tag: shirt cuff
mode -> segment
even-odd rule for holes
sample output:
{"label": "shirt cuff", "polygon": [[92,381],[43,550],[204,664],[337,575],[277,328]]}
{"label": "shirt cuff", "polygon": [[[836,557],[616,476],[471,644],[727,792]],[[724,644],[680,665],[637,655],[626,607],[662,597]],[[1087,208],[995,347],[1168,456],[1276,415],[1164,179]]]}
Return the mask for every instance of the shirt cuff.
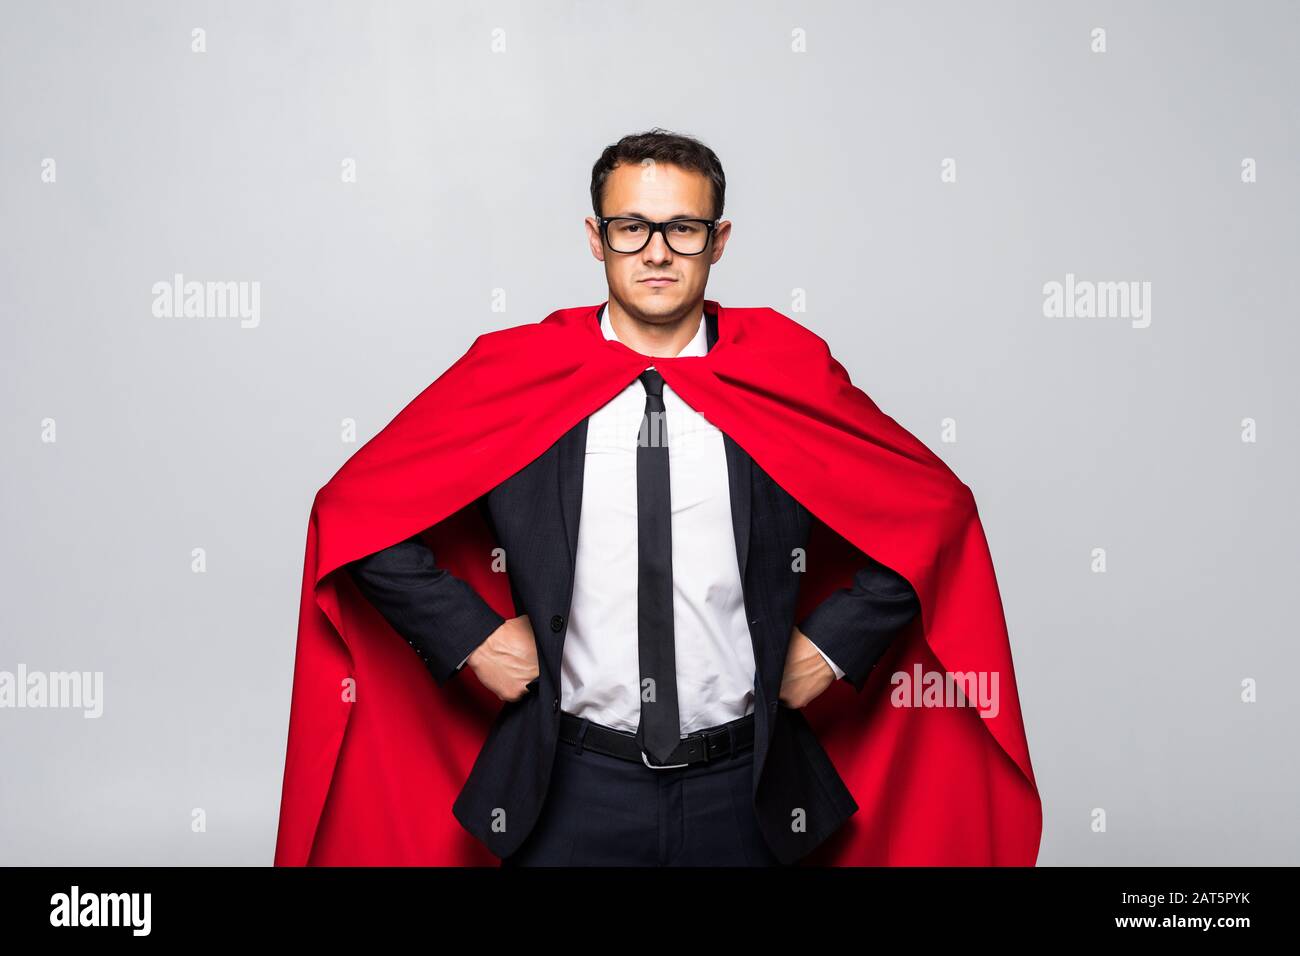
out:
{"label": "shirt cuff", "polygon": [[844,677],[845,671],[838,667],[815,643],[814,646],[822,657],[833,671],[837,680]]}

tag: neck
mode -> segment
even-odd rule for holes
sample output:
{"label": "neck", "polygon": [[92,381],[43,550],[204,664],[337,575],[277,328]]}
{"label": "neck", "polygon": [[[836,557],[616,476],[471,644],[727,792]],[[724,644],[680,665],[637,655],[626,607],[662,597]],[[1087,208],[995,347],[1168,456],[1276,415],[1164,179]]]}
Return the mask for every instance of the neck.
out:
{"label": "neck", "polygon": [[655,316],[650,318],[625,310],[619,302],[611,297],[606,307],[609,320],[614,333],[622,343],[637,352],[648,356],[673,357],[680,353],[698,332],[703,316],[702,297],[678,313],[670,316]]}

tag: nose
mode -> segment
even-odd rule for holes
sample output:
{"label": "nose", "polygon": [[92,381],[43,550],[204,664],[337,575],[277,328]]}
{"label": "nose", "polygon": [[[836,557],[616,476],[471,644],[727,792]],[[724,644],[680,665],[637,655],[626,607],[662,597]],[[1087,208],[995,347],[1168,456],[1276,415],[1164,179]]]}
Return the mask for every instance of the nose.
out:
{"label": "nose", "polygon": [[671,260],[672,251],[668,246],[662,232],[656,232],[651,237],[644,250],[644,260],[648,263],[661,263]]}

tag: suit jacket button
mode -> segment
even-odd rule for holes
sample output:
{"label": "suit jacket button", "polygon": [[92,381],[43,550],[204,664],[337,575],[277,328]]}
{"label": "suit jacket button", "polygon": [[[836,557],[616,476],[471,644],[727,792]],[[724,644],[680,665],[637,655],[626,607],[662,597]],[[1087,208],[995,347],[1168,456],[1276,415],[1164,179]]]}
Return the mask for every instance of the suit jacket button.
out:
{"label": "suit jacket button", "polygon": [[564,625],[564,619],[562,615],[556,614],[550,619],[550,627],[552,631],[557,633],[561,631]]}
{"label": "suit jacket button", "polygon": [[559,698],[558,696],[553,699],[553,713],[558,712],[560,704]]}

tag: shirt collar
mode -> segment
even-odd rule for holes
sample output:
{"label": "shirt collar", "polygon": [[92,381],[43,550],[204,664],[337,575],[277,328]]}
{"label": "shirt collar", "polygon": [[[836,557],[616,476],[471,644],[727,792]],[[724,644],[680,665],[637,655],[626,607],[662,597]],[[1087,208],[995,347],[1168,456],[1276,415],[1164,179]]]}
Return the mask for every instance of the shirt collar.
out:
{"label": "shirt collar", "polygon": [[[683,347],[676,357],[693,356],[704,356],[707,352],[707,344],[705,318],[702,314],[697,331],[693,338]],[[611,340],[619,340],[612,327],[604,304],[600,309],[600,324],[604,338]]]}

